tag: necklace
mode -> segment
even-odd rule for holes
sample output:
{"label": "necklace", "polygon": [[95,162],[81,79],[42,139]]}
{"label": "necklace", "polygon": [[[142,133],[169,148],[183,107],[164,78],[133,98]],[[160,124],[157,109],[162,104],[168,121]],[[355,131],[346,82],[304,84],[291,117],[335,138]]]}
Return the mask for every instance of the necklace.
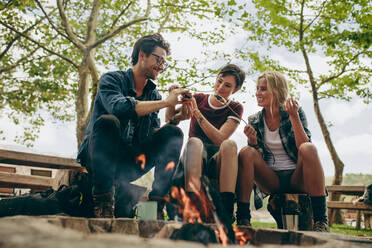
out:
{"label": "necklace", "polygon": [[280,125],[280,117],[278,118],[270,118],[265,116],[265,122],[267,126],[270,131],[274,131],[278,129]]}

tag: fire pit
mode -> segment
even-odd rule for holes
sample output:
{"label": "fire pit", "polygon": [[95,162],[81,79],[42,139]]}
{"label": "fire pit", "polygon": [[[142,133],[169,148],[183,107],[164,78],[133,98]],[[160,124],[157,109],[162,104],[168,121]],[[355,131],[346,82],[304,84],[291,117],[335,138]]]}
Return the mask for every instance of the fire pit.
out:
{"label": "fire pit", "polygon": [[[170,240],[170,237],[173,233],[175,229],[181,228],[183,224],[178,222],[152,221],[139,221],[132,219],[118,218],[120,219],[97,219],[77,218],[62,216],[44,216],[40,217],[20,216],[0,218],[0,242],[3,247],[21,248],[36,247],[44,248],[49,247],[61,248],[66,247],[72,248],[93,247],[111,248],[114,247],[134,247],[139,248],[150,247],[154,248],[189,247],[205,247],[202,243],[183,242]],[[341,248],[372,247],[372,240],[367,238],[333,234],[328,233],[302,232],[296,232],[272,229],[240,228],[251,235],[250,246],[266,248],[294,246],[316,246],[320,248],[327,248],[334,247]],[[207,247],[215,247],[221,245],[209,243]],[[216,231],[216,226],[210,223],[209,227]]]}

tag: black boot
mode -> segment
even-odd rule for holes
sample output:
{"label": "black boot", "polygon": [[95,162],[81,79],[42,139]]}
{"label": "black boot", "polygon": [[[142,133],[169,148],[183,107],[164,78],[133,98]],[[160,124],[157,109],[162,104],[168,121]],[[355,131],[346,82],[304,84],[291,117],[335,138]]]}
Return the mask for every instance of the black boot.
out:
{"label": "black boot", "polygon": [[114,216],[114,198],[112,193],[108,192],[109,193],[97,194],[93,195],[93,205],[94,217],[99,218],[113,218]]}
{"label": "black boot", "polygon": [[238,201],[237,206],[237,225],[251,226],[250,220],[251,220],[250,208],[250,204],[249,202],[247,203]]}
{"label": "black boot", "polygon": [[225,208],[225,212],[227,216],[231,221],[232,224],[235,220],[234,215],[234,197],[235,197],[234,193],[230,192],[223,192],[219,195],[221,195],[221,199],[224,207]]}
{"label": "black boot", "polygon": [[327,213],[326,200],[326,196],[311,196],[311,201],[313,213],[314,225],[313,230],[319,232],[329,232],[328,220]]}

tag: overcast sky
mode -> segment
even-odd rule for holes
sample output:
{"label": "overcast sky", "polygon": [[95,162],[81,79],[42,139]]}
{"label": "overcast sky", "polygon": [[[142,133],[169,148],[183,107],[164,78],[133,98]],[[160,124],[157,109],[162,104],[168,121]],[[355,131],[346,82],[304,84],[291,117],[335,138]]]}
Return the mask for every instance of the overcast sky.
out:
{"label": "overcast sky", "polygon": [[[322,100],[320,106],[326,122],[330,122],[334,125],[329,129],[334,144],[341,159],[345,163],[344,173],[365,173],[372,174],[372,104],[368,105],[364,104],[360,99],[356,98],[349,102],[345,102],[338,100]],[[74,122],[66,123],[47,121],[46,126],[41,129],[40,137],[35,143],[34,148],[26,148],[12,141],[13,137],[21,132],[21,128],[15,126],[7,119],[3,116],[0,123],[0,130],[4,130],[5,141],[0,141],[0,147],[4,148],[70,157],[76,157],[77,150]],[[314,111],[311,96],[306,90],[300,90],[300,97],[299,102],[306,114],[309,124],[309,128],[312,133],[312,141],[317,146],[320,157],[326,176],[332,176],[334,173],[334,167],[330,156],[319,127]],[[195,41],[182,39],[178,40],[170,36],[166,38],[170,41],[172,48],[172,55],[174,59],[184,60],[200,54],[199,43]],[[239,101],[245,101],[244,106],[244,119],[247,120],[248,116],[260,110],[257,106],[255,97],[253,97],[256,78],[247,77],[245,84],[249,90],[247,92],[234,95],[234,98]],[[295,66],[302,63],[302,59],[291,56],[283,50],[278,49],[271,55],[275,58],[286,64]],[[247,142],[243,132],[244,124],[241,123],[231,139],[237,142],[239,148],[244,147]],[[325,60],[319,55],[310,57],[311,62],[315,71],[319,71],[324,70]],[[222,48],[227,49],[232,49],[234,45],[242,42],[236,39],[228,41]],[[187,136],[189,122],[185,121],[180,124],[180,126]],[[160,117],[164,124],[164,111],[160,111]],[[246,65],[239,64],[243,69],[247,70]]]}

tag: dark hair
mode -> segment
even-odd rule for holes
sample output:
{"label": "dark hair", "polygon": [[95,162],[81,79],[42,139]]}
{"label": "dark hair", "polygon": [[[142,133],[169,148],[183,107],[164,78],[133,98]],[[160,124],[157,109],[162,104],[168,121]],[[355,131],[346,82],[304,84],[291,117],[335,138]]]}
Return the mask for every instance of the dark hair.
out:
{"label": "dark hair", "polygon": [[138,61],[138,56],[140,51],[142,51],[148,56],[158,47],[162,48],[166,51],[167,55],[170,55],[170,46],[168,42],[164,40],[164,39],[161,34],[157,33],[153,34],[144,36],[135,42],[133,49],[132,56],[131,54],[132,61],[132,65],[136,65]]}
{"label": "dark hair", "polygon": [[236,85],[235,89],[240,89],[245,79],[245,73],[241,68],[234,64],[229,64],[225,66],[219,71],[218,75],[226,76],[227,75],[231,75],[235,77]]}

